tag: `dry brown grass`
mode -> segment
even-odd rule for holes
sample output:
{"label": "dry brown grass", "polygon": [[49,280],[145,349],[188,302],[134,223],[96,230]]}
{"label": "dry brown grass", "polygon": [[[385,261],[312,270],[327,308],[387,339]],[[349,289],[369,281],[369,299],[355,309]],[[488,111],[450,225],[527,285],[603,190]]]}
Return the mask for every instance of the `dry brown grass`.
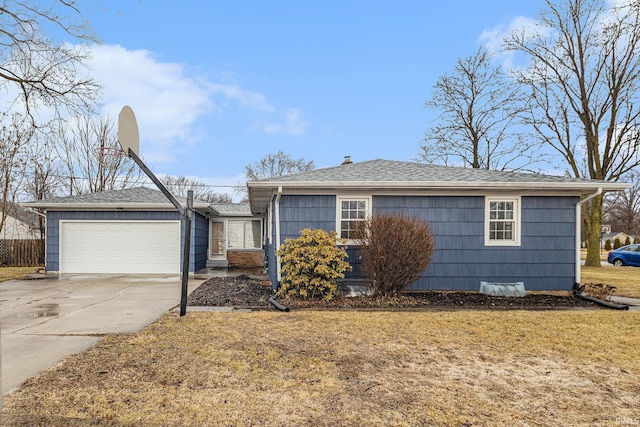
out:
{"label": "dry brown grass", "polygon": [[[605,251],[603,248],[600,252],[600,257],[601,261],[607,261],[608,255],[608,251]],[[586,249],[581,249],[580,253],[581,255],[581,259],[584,260],[586,259],[587,251]]]}
{"label": "dry brown grass", "polygon": [[636,267],[581,267],[581,283],[586,284],[590,283],[611,285],[616,287],[614,295],[640,298],[640,268]]}
{"label": "dry brown grass", "polygon": [[0,267],[0,282],[8,280],[17,279],[22,279],[26,273],[27,274],[33,273],[38,271],[38,267]]}
{"label": "dry brown grass", "polygon": [[229,313],[225,314],[191,313],[181,319],[171,313],[138,334],[106,337],[99,345],[50,369],[5,398],[4,425],[255,425],[354,426],[489,425],[494,426],[619,425],[623,422],[639,422],[640,387],[640,313],[602,310],[572,311],[478,311],[392,312],[318,311]]}

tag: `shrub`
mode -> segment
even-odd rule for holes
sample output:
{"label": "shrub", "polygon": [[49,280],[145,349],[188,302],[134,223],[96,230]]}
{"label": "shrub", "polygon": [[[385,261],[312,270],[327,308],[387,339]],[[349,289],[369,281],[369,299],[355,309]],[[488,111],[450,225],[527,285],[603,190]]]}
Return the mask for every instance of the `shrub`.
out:
{"label": "shrub", "polygon": [[362,224],[356,231],[356,236],[359,241],[359,248],[362,261],[361,268],[364,275],[373,280],[373,291],[374,295],[390,296],[404,290],[417,281],[421,274],[429,265],[434,249],[434,244],[432,234],[428,224],[416,218],[404,215],[392,214],[378,214],[360,224]]}
{"label": "shrub", "polygon": [[624,246],[625,245],[630,245],[631,243],[631,241],[630,236],[627,236],[625,242]]}
{"label": "shrub", "polygon": [[610,251],[612,249],[611,240],[609,239],[608,238],[605,242],[604,248],[606,251]]}
{"label": "shrub", "polygon": [[346,261],[347,255],[346,251],[339,246],[336,232],[328,232],[321,230],[302,229],[300,238],[292,239],[286,239],[284,243],[279,249],[277,253],[283,263],[282,271],[283,276],[277,293],[282,296],[305,299],[316,298],[330,299],[339,294],[337,280],[345,277],[343,272],[351,270],[351,265]]}
{"label": "shrub", "polygon": [[622,246],[619,238],[617,236],[614,240],[613,247],[613,249],[617,249],[621,247]]}

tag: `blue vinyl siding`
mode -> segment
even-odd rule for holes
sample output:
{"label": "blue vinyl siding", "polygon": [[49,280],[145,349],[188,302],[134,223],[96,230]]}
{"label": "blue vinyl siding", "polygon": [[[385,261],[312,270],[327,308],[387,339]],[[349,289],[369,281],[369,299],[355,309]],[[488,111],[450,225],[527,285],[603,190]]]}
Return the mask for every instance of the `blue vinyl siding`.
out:
{"label": "blue vinyl siding", "polygon": [[316,195],[312,196],[296,195],[282,195],[280,201],[280,219],[281,227],[280,234],[282,242],[288,238],[296,238],[300,236],[300,231],[305,228],[316,229],[323,229],[329,231],[335,231],[336,217],[336,199],[335,195]]}
{"label": "blue vinyl siding", "polygon": [[[484,246],[484,218],[485,196],[381,196],[373,195],[372,200],[372,211],[374,215],[378,213],[403,213],[428,221],[434,236],[436,250],[430,264],[412,290],[477,290],[481,281],[510,282],[523,281],[527,290],[569,290],[573,288],[575,277],[575,206],[579,199],[575,196],[562,197],[526,196],[521,197],[521,246]],[[336,195],[311,196],[295,195],[282,195],[280,208],[281,240],[297,237],[303,228],[335,230],[336,212]],[[354,264],[354,271],[346,277],[356,277],[360,275],[356,247],[349,247],[349,263]],[[267,251],[270,278],[275,284],[275,253]],[[275,224],[273,238],[275,242]]]}
{"label": "blue vinyl siding", "polygon": [[[90,220],[121,221],[142,220],[146,221],[157,220],[181,220],[181,230],[180,267],[182,267],[182,259],[183,253],[182,244],[184,233],[184,223],[180,214],[176,211],[58,211],[48,210],[47,215],[46,246],[46,270],[51,271],[59,271],[59,220]],[[195,271],[193,267],[203,268],[206,262],[208,239],[208,221],[201,215],[194,212],[192,219],[191,251],[190,260],[190,271]]]}
{"label": "blue vinyl siding", "polygon": [[[301,230],[305,228],[316,229],[323,229],[329,231],[335,231],[336,213],[336,195],[316,195],[312,196],[298,195],[282,195],[280,201],[280,242],[283,243],[286,239],[299,237]],[[277,285],[277,261],[276,252],[275,196],[271,203],[273,207],[271,244],[267,244],[265,253],[267,258],[267,273],[272,284]]]}
{"label": "blue vinyl siding", "polygon": [[430,265],[412,289],[417,290],[478,290],[480,281],[510,282],[523,281],[528,290],[569,290],[574,286],[575,252],[575,207],[578,197],[522,197],[521,246],[484,246],[484,196],[433,196],[423,197],[373,196],[373,213],[388,212],[403,212],[420,218],[430,223],[434,237],[436,249]]}
{"label": "blue vinyl siding", "polygon": [[209,220],[205,217],[197,212],[193,212],[192,221],[191,250],[189,271],[196,271],[206,267],[206,263],[208,256],[209,232]]}

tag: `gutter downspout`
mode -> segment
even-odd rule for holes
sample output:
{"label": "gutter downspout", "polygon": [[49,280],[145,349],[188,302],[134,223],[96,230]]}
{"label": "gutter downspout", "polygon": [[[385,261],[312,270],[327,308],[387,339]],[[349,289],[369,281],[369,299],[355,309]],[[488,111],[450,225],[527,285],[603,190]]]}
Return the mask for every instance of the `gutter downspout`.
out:
{"label": "gutter downspout", "polygon": [[280,200],[282,193],[282,186],[279,186],[275,202],[275,237],[276,265],[276,269],[277,275],[276,279],[278,283],[281,281],[281,265],[280,258],[277,253],[281,245],[280,240]]}
{"label": "gutter downspout", "polygon": [[576,233],[575,256],[575,283],[579,286],[581,279],[581,261],[580,257],[581,247],[581,206],[586,202],[603,193],[602,187],[599,187],[595,193],[589,195],[583,199],[579,201],[576,205],[575,222]]}

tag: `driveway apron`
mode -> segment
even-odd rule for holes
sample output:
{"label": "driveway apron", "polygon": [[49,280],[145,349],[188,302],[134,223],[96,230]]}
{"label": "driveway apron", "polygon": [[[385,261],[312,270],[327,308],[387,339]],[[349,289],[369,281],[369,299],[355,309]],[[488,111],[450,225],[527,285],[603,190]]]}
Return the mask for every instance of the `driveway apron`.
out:
{"label": "driveway apron", "polygon": [[[139,275],[134,276],[120,275],[64,275],[38,280],[14,280],[0,283],[0,312],[2,371],[2,394],[16,389],[26,380],[38,374],[41,370],[55,365],[66,356],[80,352],[94,345],[106,334],[127,333],[137,332],[152,323],[180,303],[181,278],[177,276]],[[189,280],[189,291],[195,289],[203,280]]]}

